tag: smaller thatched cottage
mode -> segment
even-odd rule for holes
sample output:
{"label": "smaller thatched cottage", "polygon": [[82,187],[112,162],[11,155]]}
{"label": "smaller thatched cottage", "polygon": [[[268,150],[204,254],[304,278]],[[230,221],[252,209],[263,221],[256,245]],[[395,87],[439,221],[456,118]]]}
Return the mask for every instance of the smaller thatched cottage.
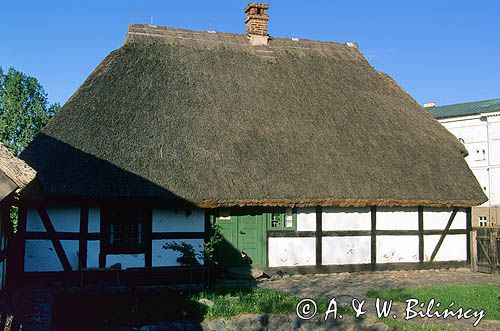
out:
{"label": "smaller thatched cottage", "polygon": [[7,256],[7,251],[8,243],[7,236],[11,229],[10,214],[10,207],[18,202],[18,196],[21,190],[33,180],[35,176],[35,171],[24,162],[16,157],[4,146],[0,143],[0,289],[4,288],[6,284]]}
{"label": "smaller thatched cottage", "polygon": [[70,273],[79,269],[97,268],[101,270],[115,266],[131,270],[173,270],[181,265],[177,251],[164,249],[164,244],[186,242],[200,251],[213,223],[219,224],[226,243],[219,254],[227,266],[247,264],[272,271],[282,270],[308,272],[466,266],[469,256],[470,207],[485,202],[484,193],[464,160],[465,148],[389,77],[372,68],[355,44],[269,37],[267,30],[268,5],[251,3],[245,9],[246,34],[233,34],[210,31],[193,31],[146,25],[130,25],[124,45],[107,56],[21,156],[37,171],[43,194],[39,200],[25,200],[20,212],[20,232],[24,240],[24,273]]}

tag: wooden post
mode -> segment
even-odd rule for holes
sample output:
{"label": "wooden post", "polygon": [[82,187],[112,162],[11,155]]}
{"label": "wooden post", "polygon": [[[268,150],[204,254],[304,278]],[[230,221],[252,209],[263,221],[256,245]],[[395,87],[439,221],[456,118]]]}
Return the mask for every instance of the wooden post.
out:
{"label": "wooden post", "polygon": [[497,240],[497,229],[492,228],[489,232],[490,242],[491,263],[491,266],[492,274],[498,274],[498,266],[497,268],[498,263],[498,259]]}
{"label": "wooden post", "polygon": [[470,247],[471,266],[471,270],[475,272],[479,271],[478,270],[477,263],[477,233],[476,229],[471,229],[470,236],[470,243],[469,247]]}

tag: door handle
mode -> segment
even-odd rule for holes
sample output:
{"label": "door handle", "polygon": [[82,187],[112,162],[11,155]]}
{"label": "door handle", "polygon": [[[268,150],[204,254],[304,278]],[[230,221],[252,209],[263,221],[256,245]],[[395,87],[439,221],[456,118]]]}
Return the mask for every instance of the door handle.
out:
{"label": "door handle", "polygon": [[246,234],[246,232],[240,231],[240,234]]}

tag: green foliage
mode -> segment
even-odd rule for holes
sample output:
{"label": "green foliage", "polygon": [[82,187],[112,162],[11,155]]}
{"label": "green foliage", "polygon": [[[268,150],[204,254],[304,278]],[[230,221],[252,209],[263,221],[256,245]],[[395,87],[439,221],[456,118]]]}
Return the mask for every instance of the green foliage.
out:
{"label": "green foliage", "polygon": [[215,253],[221,243],[222,243],[223,239],[221,232],[221,228],[219,224],[213,224],[211,227],[208,241],[205,242],[204,247],[204,262],[210,266],[218,265],[220,261],[217,261]]}
{"label": "green foliage", "polygon": [[471,308],[475,310],[479,310],[484,309],[485,313],[485,319],[490,319],[500,320],[500,302],[499,298],[500,288],[500,284],[485,284],[483,285],[450,285],[401,289],[387,289],[376,291],[370,291],[367,293],[369,297],[378,297],[387,300],[393,300],[403,302],[409,298],[414,298],[422,302],[428,303],[432,298],[441,303],[441,307],[447,307],[452,301],[455,303],[454,307],[463,307],[464,309]]}
{"label": "green foliage", "polygon": [[49,104],[46,93],[37,79],[18,71],[11,67],[4,73],[0,67],[0,141],[17,155],[24,149],[60,108],[59,104]]}
{"label": "green foliage", "polygon": [[203,258],[205,265],[212,266],[217,265],[218,263],[215,258],[215,252],[221,242],[222,242],[223,238],[220,232],[220,226],[216,224],[211,226],[209,238],[204,244],[204,248],[203,253],[199,253],[195,252],[194,248],[191,244],[184,242],[178,243],[174,242],[168,243],[163,245],[162,249],[172,250],[180,253],[182,255],[177,259],[182,265],[195,266],[199,265],[197,258]]}
{"label": "green foliage", "polygon": [[18,222],[18,207],[14,206],[12,206],[9,211],[10,213],[10,218],[12,227],[12,231],[13,233],[17,232]]}
{"label": "green foliage", "polygon": [[192,245],[183,241],[179,244],[175,242],[171,242],[163,245],[162,249],[172,250],[181,253],[181,256],[176,260],[183,265],[188,266],[196,266],[200,264],[196,258],[198,254],[195,251]]}

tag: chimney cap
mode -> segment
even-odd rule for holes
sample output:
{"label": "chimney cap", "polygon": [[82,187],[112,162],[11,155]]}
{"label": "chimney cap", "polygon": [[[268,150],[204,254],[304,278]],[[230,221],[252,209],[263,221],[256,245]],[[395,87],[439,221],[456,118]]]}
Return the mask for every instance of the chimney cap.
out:
{"label": "chimney cap", "polygon": [[258,8],[267,9],[269,8],[269,4],[261,3],[250,2],[244,9],[244,11],[245,13],[249,11],[251,7],[252,8]]}

